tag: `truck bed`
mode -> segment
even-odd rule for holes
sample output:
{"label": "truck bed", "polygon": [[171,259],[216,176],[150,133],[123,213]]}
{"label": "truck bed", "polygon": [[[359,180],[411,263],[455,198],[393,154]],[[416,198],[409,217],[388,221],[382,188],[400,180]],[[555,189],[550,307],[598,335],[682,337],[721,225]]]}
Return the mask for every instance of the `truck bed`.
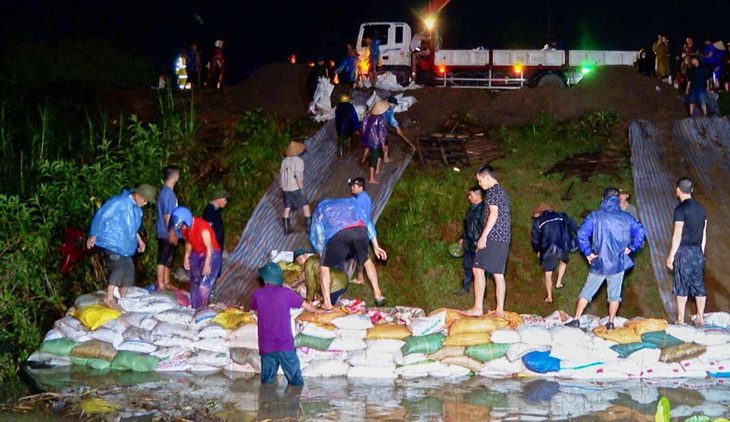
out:
{"label": "truck bed", "polygon": [[[436,65],[473,67],[478,66],[513,66],[517,64],[528,67],[532,66],[555,67],[576,66],[629,65],[633,65],[637,52],[629,51],[572,50],[478,50],[440,50],[435,53],[434,60]],[[492,62],[490,64],[490,51]]]}

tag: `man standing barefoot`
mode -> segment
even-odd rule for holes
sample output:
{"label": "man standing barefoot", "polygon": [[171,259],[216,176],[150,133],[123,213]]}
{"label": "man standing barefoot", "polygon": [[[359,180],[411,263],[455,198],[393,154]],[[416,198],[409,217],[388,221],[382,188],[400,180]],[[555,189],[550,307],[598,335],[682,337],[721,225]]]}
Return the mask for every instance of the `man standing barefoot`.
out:
{"label": "man standing barefoot", "polygon": [[486,272],[490,273],[494,276],[496,303],[495,315],[503,318],[506,286],[504,276],[511,238],[511,228],[510,205],[508,196],[495,177],[494,169],[485,163],[476,172],[477,181],[484,192],[485,211],[487,215],[484,229],[477,243],[477,249],[474,262],[474,304],[472,308],[462,313],[469,316],[483,316],[483,303],[486,286]]}
{"label": "man standing barefoot", "polygon": [[674,221],[672,241],[666,264],[669,269],[674,271],[674,283],[673,292],[676,297],[677,307],[677,324],[684,324],[685,309],[689,293],[695,297],[697,312],[696,325],[702,325],[706,300],[706,290],[703,278],[705,259],[704,255],[706,243],[707,216],[704,207],[692,198],[693,181],[686,177],[679,180],[675,189],[675,194],[681,202],[674,210]]}

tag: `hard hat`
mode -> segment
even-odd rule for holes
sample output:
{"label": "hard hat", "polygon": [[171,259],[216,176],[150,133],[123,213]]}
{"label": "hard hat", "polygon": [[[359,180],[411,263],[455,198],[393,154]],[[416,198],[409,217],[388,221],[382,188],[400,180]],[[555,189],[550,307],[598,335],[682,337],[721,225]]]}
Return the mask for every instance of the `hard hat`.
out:
{"label": "hard hat", "polygon": [[191,212],[188,208],[181,206],[177,206],[172,212],[170,217],[169,228],[174,230],[177,237],[182,237],[181,229],[183,225],[191,227],[193,223],[193,217]]}

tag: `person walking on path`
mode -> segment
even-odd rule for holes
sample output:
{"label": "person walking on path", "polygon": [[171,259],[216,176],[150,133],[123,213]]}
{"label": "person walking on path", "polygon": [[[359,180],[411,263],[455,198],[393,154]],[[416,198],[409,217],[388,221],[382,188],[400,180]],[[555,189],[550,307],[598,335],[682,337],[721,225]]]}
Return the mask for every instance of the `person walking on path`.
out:
{"label": "person walking on path", "polygon": [[292,210],[302,209],[305,220],[305,231],[309,234],[311,222],[311,214],[309,201],[303,191],[304,187],[303,174],[304,165],[303,161],[299,156],[306,148],[305,144],[300,142],[291,141],[284,152],[285,157],[281,163],[280,172],[280,181],[283,194],[284,207],[282,218],[284,233],[288,234],[292,232],[291,218],[290,215]]}
{"label": "person walking on path", "polygon": [[507,194],[496,178],[496,174],[493,168],[486,163],[477,170],[476,177],[480,186],[484,191],[484,196],[486,219],[484,229],[478,240],[474,263],[474,304],[472,308],[462,312],[466,316],[483,316],[483,304],[486,287],[486,273],[492,273],[495,283],[495,293],[496,301],[495,316],[503,318],[506,288],[505,277],[504,277],[511,239],[511,227],[510,202]]}
{"label": "person walking on path", "polygon": [[580,294],[573,320],[565,325],[579,328],[580,324],[579,319],[586,307],[606,279],[607,282],[609,320],[605,327],[610,330],[614,328],[614,322],[621,300],[621,294],[624,272],[634,266],[631,254],[643,246],[646,232],[643,226],[629,214],[620,210],[618,202],[619,190],[613,186],[604,190],[600,208],[590,213],[581,226],[577,235],[579,248],[586,258],[590,266],[588,277]]}
{"label": "person walking on path", "polygon": [[[215,189],[211,197],[211,201],[207,205],[202,214],[202,218],[211,225],[217,241],[222,251],[222,255],[226,255],[225,248],[225,234],[221,211],[227,204],[230,194],[224,188],[220,187],[220,188]],[[222,265],[217,276],[220,277],[222,269]]]}
{"label": "person walking on path", "polygon": [[483,198],[483,193],[480,186],[471,187],[467,196],[470,206],[468,211],[463,221],[463,232],[461,237],[458,242],[464,252],[462,259],[462,263],[464,274],[461,289],[455,293],[458,297],[470,292],[474,277],[474,261],[477,247],[477,243],[483,231],[485,222],[485,204]]}
{"label": "person walking on path", "polygon": [[557,267],[558,273],[555,288],[560,290],[565,286],[562,282],[569,260],[569,253],[577,249],[577,242],[574,234],[580,229],[577,223],[565,213],[558,213],[551,206],[541,202],[538,207],[534,210],[532,216],[534,220],[531,233],[531,244],[533,249],[537,254],[540,264],[544,272],[544,280],[547,295],[543,302],[553,303],[552,288],[553,290],[552,275]]}
{"label": "person walking on path", "polygon": [[170,282],[170,272],[174,261],[177,242],[174,232],[171,234],[169,228],[169,222],[172,211],[179,205],[174,190],[175,186],[180,177],[180,169],[176,166],[167,166],[162,170],[163,184],[158,194],[157,204],[156,233],[158,244],[157,267],[156,271],[157,278],[156,289],[159,291],[172,291],[173,287]]}
{"label": "person walking on path", "polygon": [[370,177],[367,183],[374,184],[381,184],[375,177],[382,172],[383,150],[386,140],[387,130],[386,125],[386,121],[383,115],[389,108],[388,102],[380,101],[374,104],[370,112],[363,121],[362,128],[362,143],[364,148],[362,162],[364,162],[369,152],[369,160],[368,164]]}
{"label": "person walking on path", "polygon": [[342,95],[338,104],[335,110],[335,125],[337,134],[338,152],[338,158],[342,157],[345,151],[349,154],[352,147],[352,139],[354,135],[360,128],[359,118],[355,109],[348,95]]}
{"label": "person walking on path", "polygon": [[282,286],[284,280],[281,267],[275,263],[268,263],[258,269],[258,273],[265,283],[264,287],[254,291],[251,298],[251,310],[256,312],[258,320],[258,337],[259,353],[261,357],[261,384],[273,384],[279,367],[281,367],[290,386],[303,386],[304,384],[292,333],[290,309],[303,308],[308,311],[318,313],[322,312],[303,299],[292,290]]}
{"label": "person walking on path", "polygon": [[190,272],[190,285],[191,307],[195,309],[207,308],[211,293],[220,270],[222,259],[221,249],[210,224],[201,218],[194,217],[189,209],[185,207],[178,207],[172,212],[170,225],[177,235],[185,240],[185,252],[183,267]]}
{"label": "person walking on path", "polygon": [[677,309],[677,315],[676,324],[684,324],[686,303],[689,295],[694,295],[697,309],[697,315],[695,325],[700,326],[704,324],[704,312],[706,300],[706,288],[703,278],[704,274],[707,220],[707,216],[705,208],[692,198],[694,182],[686,177],[679,180],[675,189],[675,194],[681,203],[675,208],[672,241],[666,264],[669,269],[674,271],[674,280],[673,293],[676,297]]}
{"label": "person walking on path", "polygon": [[310,241],[314,249],[321,257],[320,276],[323,300],[322,309],[329,310],[334,308],[330,300],[331,280],[330,268],[343,268],[348,255],[353,256],[359,265],[363,266],[371,283],[376,306],[385,306],[385,298],[380,290],[377,272],[374,264],[369,256],[368,241],[372,244],[375,256],[383,260],[387,259],[387,253],[378,244],[377,235],[374,225],[353,196],[348,198],[326,199],[319,203],[314,213],[310,235]]}
{"label": "person walking on path", "polygon": [[141,253],[145,251],[146,245],[138,232],[142,223],[143,207],[148,203],[154,204],[157,190],[148,184],[142,184],[132,191],[124,190],[121,194],[114,196],[105,202],[96,213],[92,221],[86,245],[88,249],[95,247],[102,249],[107,260],[108,284],[103,302],[112,309],[121,310],[118,304],[114,299],[114,288],[118,286],[120,297],[124,297],[128,288],[135,285],[135,269],[132,257],[136,252]]}

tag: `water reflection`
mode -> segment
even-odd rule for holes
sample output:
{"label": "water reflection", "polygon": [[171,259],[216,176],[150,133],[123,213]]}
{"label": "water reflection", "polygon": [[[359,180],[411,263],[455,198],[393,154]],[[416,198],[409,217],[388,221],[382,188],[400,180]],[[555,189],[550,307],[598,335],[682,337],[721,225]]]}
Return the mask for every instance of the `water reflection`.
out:
{"label": "water reflection", "polygon": [[306,379],[304,388],[287,387],[285,378],[281,377],[274,386],[262,386],[257,375],[219,372],[206,374],[170,373],[97,372],[75,367],[37,370],[32,372],[40,385],[49,390],[80,397],[82,392],[95,391],[96,396],[119,406],[119,417],[123,420],[148,420],[152,415],[200,420],[201,412],[230,420],[242,421],[274,419],[340,421],[378,420],[385,421],[461,421],[624,420],[653,421],[657,402],[664,395],[671,401],[672,417],[684,418],[700,414],[717,417],[730,415],[730,388],[723,379],[624,380],[611,382],[595,382],[534,378],[494,379],[471,377],[448,379],[419,378],[415,379],[379,380],[337,378]]}

